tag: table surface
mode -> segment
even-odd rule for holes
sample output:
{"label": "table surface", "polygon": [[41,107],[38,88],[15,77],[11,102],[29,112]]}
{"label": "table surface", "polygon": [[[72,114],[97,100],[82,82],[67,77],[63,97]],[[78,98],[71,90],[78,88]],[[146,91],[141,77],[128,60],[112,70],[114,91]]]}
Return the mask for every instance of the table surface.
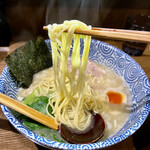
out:
{"label": "table surface", "polygon": [[[4,115],[0,107],[0,149],[3,150],[19,150],[21,149],[26,150],[30,150],[47,149],[37,145],[19,133],[9,122]],[[131,57],[136,60],[135,61],[139,63],[147,75],[150,81],[150,50],[149,52],[150,46],[143,52],[145,53],[141,56]],[[109,150],[114,150],[118,149],[125,150],[127,149],[134,150],[136,149],[135,143],[133,142],[133,138],[135,137],[131,136],[130,137],[123,141],[115,145],[108,148],[106,149]],[[0,75],[6,64],[4,61],[4,58],[10,53],[18,47],[26,43],[24,42],[16,42],[18,43],[13,43],[9,45],[10,50],[7,52],[1,52],[0,50]],[[106,40],[103,42],[106,42],[119,48],[122,49],[122,42],[116,41],[110,41]],[[142,150],[146,150],[150,149],[150,142],[149,144],[142,148]],[[145,128],[143,125],[141,128]],[[147,119],[149,119],[148,117]]]}

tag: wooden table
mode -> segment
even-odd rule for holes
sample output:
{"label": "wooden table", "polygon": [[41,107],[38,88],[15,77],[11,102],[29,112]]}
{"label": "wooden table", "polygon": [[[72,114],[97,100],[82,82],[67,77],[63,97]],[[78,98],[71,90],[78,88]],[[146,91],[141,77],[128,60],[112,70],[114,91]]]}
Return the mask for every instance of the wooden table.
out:
{"label": "wooden table", "polygon": [[[0,150],[31,150],[46,149],[42,147],[37,145],[31,141],[26,138],[15,130],[14,128],[8,121],[4,115],[1,109],[0,107]],[[148,48],[147,48],[142,56],[134,57],[133,57],[141,66],[147,75],[150,80],[150,51],[148,51]],[[129,150],[134,150],[136,149],[134,144],[133,143],[133,136],[130,136],[130,137],[120,143],[106,149],[107,150],[115,150],[117,149],[122,150],[131,149]],[[10,45],[10,51],[8,52],[0,52],[0,75],[5,66],[6,65],[3,59],[11,52],[25,43],[26,42],[17,42],[19,43],[14,43]],[[114,41],[104,41],[115,46],[121,49],[122,47],[122,42]],[[150,143],[149,145],[143,148],[142,149],[142,150],[146,150],[150,149]],[[145,128],[143,125],[141,128]]]}

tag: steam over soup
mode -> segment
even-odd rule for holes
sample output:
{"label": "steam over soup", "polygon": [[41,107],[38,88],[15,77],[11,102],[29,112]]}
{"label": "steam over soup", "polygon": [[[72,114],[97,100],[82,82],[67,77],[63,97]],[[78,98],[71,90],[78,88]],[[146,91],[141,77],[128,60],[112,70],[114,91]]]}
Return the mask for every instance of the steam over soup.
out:
{"label": "steam over soup", "polygon": [[[117,75],[115,72],[108,68],[104,66],[92,61],[88,61],[85,79],[85,88],[83,92],[84,96],[84,101],[83,103],[86,108],[95,112],[95,113],[99,113],[103,118],[105,122],[106,126],[104,136],[99,140],[104,140],[110,136],[114,134],[121,129],[127,120],[129,114],[130,113],[125,111],[125,106],[130,98],[130,93],[126,84],[123,78]],[[49,98],[50,102],[54,96],[55,92],[54,79],[54,72],[53,68],[49,68],[49,69],[44,70],[34,75],[33,80],[33,82],[29,88],[27,89],[20,88],[18,92],[18,99],[21,100],[31,95],[37,97],[45,96]],[[45,131],[46,130],[38,130],[34,131],[39,134],[46,133],[47,139],[48,138],[50,138],[55,140],[52,136],[54,132],[55,132],[60,139],[59,132],[54,131],[51,130],[50,129]],[[68,66],[69,72],[71,72],[72,67],[71,62],[72,61],[69,61]],[[50,114],[49,109],[45,108],[48,114]],[[78,78],[78,71],[76,74],[76,78]],[[41,101],[41,106],[43,105]],[[67,84],[66,82],[66,86],[67,88]],[[41,90],[39,93],[39,89]],[[55,115],[52,116],[55,117]]]}

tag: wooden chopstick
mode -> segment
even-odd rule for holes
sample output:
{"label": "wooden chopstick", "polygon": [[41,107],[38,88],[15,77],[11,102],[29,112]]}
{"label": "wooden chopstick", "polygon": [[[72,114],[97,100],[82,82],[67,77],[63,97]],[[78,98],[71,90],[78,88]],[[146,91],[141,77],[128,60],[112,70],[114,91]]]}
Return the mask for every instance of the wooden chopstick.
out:
{"label": "wooden chopstick", "polygon": [[[97,28],[93,27],[92,30],[78,29],[74,32],[77,34],[89,35],[91,36],[104,38],[109,39],[121,40],[126,41],[130,41],[146,43],[150,43],[150,32],[146,31],[142,31],[130,30],[117,29],[101,28]],[[47,26],[44,26],[43,28],[44,30],[48,30]],[[68,30],[64,31],[67,32],[67,31]]]}
{"label": "wooden chopstick", "polygon": [[11,108],[24,115],[34,120],[51,128],[55,130],[58,130],[58,125],[56,124],[54,119],[39,112],[24,104],[20,103],[20,102],[13,99],[1,93],[0,94],[0,103],[5,105],[9,107],[10,108]]}
{"label": "wooden chopstick", "polygon": [[141,31],[133,30],[119,29],[103,28],[101,28],[93,27],[92,30],[98,30],[103,31],[107,31],[120,32],[130,33],[139,34],[150,35],[150,32],[146,31]]}

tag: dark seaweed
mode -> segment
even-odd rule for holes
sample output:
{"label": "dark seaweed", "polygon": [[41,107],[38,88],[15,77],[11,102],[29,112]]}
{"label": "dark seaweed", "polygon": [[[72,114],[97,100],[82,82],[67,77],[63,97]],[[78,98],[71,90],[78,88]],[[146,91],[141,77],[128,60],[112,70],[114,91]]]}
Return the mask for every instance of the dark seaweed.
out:
{"label": "dark seaweed", "polygon": [[52,57],[48,48],[43,38],[41,37],[36,38],[38,39],[32,40],[31,40],[23,46],[20,47],[10,54],[5,58],[5,62],[6,62],[10,70],[16,78],[19,81],[24,85],[27,87],[29,87],[32,82],[33,77],[33,73],[34,74],[42,70],[52,66]]}

